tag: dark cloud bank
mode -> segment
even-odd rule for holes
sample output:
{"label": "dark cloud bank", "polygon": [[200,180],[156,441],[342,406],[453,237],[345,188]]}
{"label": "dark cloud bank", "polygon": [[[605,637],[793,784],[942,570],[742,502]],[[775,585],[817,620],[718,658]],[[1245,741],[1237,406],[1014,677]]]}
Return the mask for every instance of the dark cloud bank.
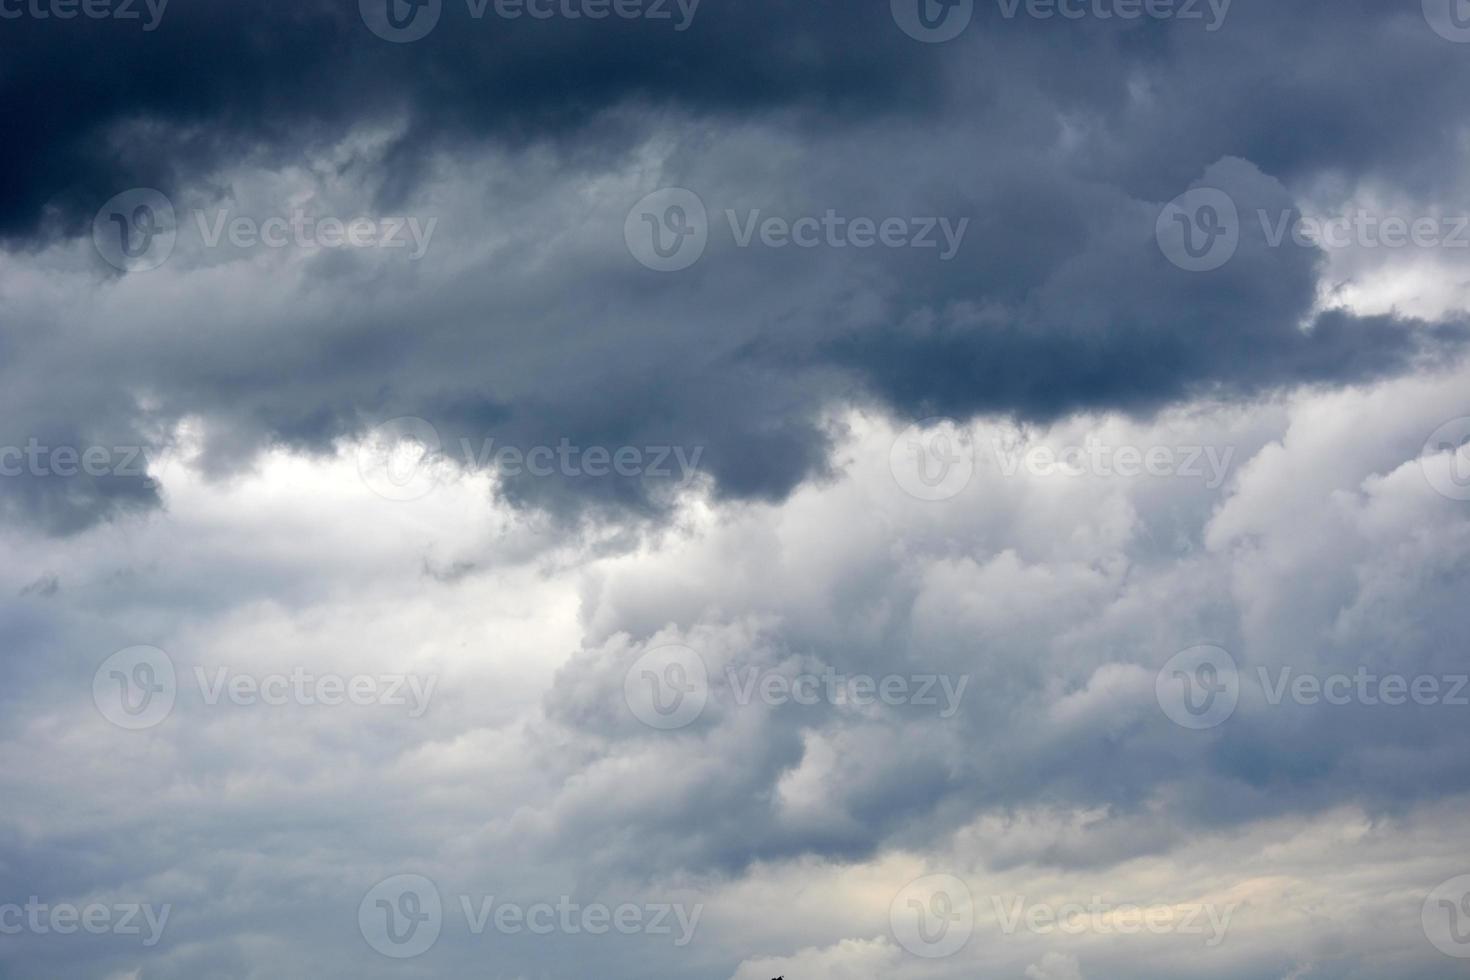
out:
{"label": "dark cloud bank", "polygon": [[[321,257],[260,309],[170,305],[172,284],[198,274],[182,257],[159,271],[154,318],[6,303],[7,413],[15,443],[54,426],[81,442],[144,440],[183,416],[206,420],[208,462],[228,471],[273,442],[318,452],[395,415],[430,418],[450,445],[494,435],[503,444],[697,445],[721,495],[775,499],[827,466],[829,442],[816,420],[832,404],[872,401],[902,417],[1006,415],[1041,421],[1088,409],[1145,413],[1192,396],[1247,398],[1294,384],[1350,384],[1457,356],[1465,325],[1314,311],[1323,254],[1270,246],[1253,216],[1284,213],[1314,180],[1367,181],[1415,201],[1455,192],[1455,121],[1470,63],[1414,11],[1378,4],[1236,2],[1218,31],[1200,22],[1033,20],[982,2],[965,34],[946,44],[920,44],[898,29],[885,4],[704,1],[683,31],[673,21],[473,18],[453,1],[429,37],[398,45],[374,36],[353,3],[173,1],[151,32],[132,21],[10,20],[0,85],[8,109],[0,230],[17,255],[86,235],[99,204],[130,186],[157,186],[179,201],[232,202],[231,168],[288,169],[373,126],[392,130],[388,141],[314,167],[316,178],[350,181],[364,209],[424,209],[445,160],[490,171],[511,161],[538,174],[508,251],[464,267],[452,253],[475,235],[462,210],[439,201],[442,245],[417,270],[341,254]],[[665,147],[659,184],[687,185],[705,195],[717,230],[727,201],[786,215],[942,215],[969,219],[968,233],[952,262],[926,252],[736,249],[723,237],[693,270],[666,277],[636,266],[620,247],[558,214],[571,187],[629,170],[654,143]],[[1226,188],[1242,207],[1242,246],[1229,266],[1205,276],[1171,266],[1151,236],[1160,206],[1197,183]],[[54,486],[9,481],[5,509],[68,532],[109,514],[158,503],[151,484],[99,480]],[[656,512],[663,498],[640,479],[508,480],[508,496],[566,514],[604,508]],[[37,385],[27,370],[64,363],[106,367],[84,383]],[[740,133],[752,154],[767,140],[772,153],[742,171],[722,157]],[[546,377],[546,338],[576,342]]]}

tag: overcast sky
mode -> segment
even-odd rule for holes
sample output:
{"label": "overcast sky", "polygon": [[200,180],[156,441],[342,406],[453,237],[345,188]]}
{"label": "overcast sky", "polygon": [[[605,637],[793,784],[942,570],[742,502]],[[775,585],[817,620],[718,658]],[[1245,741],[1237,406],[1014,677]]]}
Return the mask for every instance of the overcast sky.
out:
{"label": "overcast sky", "polygon": [[269,980],[330,977],[519,980],[1443,980],[1470,975],[1470,122],[1470,2],[1434,0],[0,0],[0,657],[0,976],[8,980]]}

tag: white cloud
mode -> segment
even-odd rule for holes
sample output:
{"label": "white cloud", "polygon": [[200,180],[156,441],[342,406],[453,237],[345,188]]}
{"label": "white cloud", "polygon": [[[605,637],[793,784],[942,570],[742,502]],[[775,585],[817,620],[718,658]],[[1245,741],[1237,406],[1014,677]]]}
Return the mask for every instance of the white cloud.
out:
{"label": "white cloud", "polygon": [[[568,895],[703,902],[692,973],[740,978],[1082,976],[1274,978],[1286,960],[1347,979],[1349,960],[1371,956],[1405,978],[1433,976],[1416,905],[1464,853],[1455,813],[1467,789],[1456,715],[1266,705],[1253,675],[1258,666],[1458,670],[1470,512],[1432,490],[1417,461],[1425,436],[1458,409],[1465,370],[1243,410],[1207,406],[1150,424],[1108,419],[1028,433],[1031,443],[1066,446],[1095,431],[1120,444],[1236,446],[1237,468],[1222,491],[1186,479],[1006,475],[986,464],[956,500],[919,505],[886,470],[894,425],[854,414],[843,479],[803,488],[785,504],[729,506],[691,498],[677,528],[627,549],[554,533],[491,503],[484,480],[454,480],[420,502],[385,502],[361,483],[352,460],[271,454],[256,470],[212,483],[185,456],[165,474],[168,514],[58,540],[5,532],[27,559],[0,568],[24,666],[3,736],[6,826],[40,852],[94,839],[119,890],[174,902],[177,937],[146,975],[189,976],[209,957],[277,963],[295,921],[321,927],[320,963],[351,962],[365,976],[387,975],[339,925],[375,877],[411,870],[434,877],[446,894]],[[211,709],[190,693],[161,727],[142,734],[112,730],[90,704],[91,671],[111,651],[137,642],[163,646],[183,667],[227,665],[236,670],[434,671],[441,679],[431,711],[417,720],[371,709]],[[956,717],[875,707],[738,704],[724,672],[731,665],[773,670],[971,674]],[[998,934],[992,898],[1084,903],[1099,895],[1120,903],[1235,906],[1226,941],[1208,950],[1179,936]],[[1154,704],[1153,672],[1177,650],[1203,640],[1227,644],[1245,669],[1239,712],[1214,734],[1175,729]],[[687,730],[663,734],[640,725],[622,702],[623,672],[641,650],[671,641],[699,649],[716,683],[706,712]],[[977,936],[950,960],[918,961],[891,940],[888,905],[905,883],[932,872],[958,875],[977,897]],[[690,962],[661,945],[562,945],[557,954],[579,963],[591,948],[613,975],[689,976]],[[181,853],[147,829],[162,824],[204,840],[221,820],[249,847]],[[477,964],[489,940],[448,928],[435,964]],[[527,937],[494,937],[497,962],[524,973],[548,954]],[[55,593],[19,593],[55,569]],[[76,775],[85,774],[89,806],[77,806]],[[311,829],[332,816],[330,840]]]}

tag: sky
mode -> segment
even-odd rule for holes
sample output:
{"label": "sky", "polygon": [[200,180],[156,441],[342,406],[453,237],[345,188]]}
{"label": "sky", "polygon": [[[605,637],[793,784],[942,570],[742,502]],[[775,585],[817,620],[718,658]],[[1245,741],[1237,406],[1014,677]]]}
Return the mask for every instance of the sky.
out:
{"label": "sky", "polygon": [[1470,281],[1470,2],[1438,0],[0,0],[0,750],[0,979],[247,980],[327,977],[518,980],[1442,980],[1470,975]]}

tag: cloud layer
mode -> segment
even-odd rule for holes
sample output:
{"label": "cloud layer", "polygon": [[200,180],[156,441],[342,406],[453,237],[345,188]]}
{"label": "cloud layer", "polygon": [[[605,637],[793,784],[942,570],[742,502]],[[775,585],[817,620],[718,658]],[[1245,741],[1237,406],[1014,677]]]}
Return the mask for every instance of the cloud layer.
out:
{"label": "cloud layer", "polygon": [[0,975],[19,978],[536,977],[1129,980],[1441,980],[1468,954],[1466,606],[1470,521],[1463,89],[1470,63],[1449,4],[1299,3],[1114,4],[956,3],[841,4],[820,0],[632,4],[182,0],[66,19],[58,0],[0,7],[0,90],[11,108],[0,179],[0,621],[6,626],[0,705]]}

